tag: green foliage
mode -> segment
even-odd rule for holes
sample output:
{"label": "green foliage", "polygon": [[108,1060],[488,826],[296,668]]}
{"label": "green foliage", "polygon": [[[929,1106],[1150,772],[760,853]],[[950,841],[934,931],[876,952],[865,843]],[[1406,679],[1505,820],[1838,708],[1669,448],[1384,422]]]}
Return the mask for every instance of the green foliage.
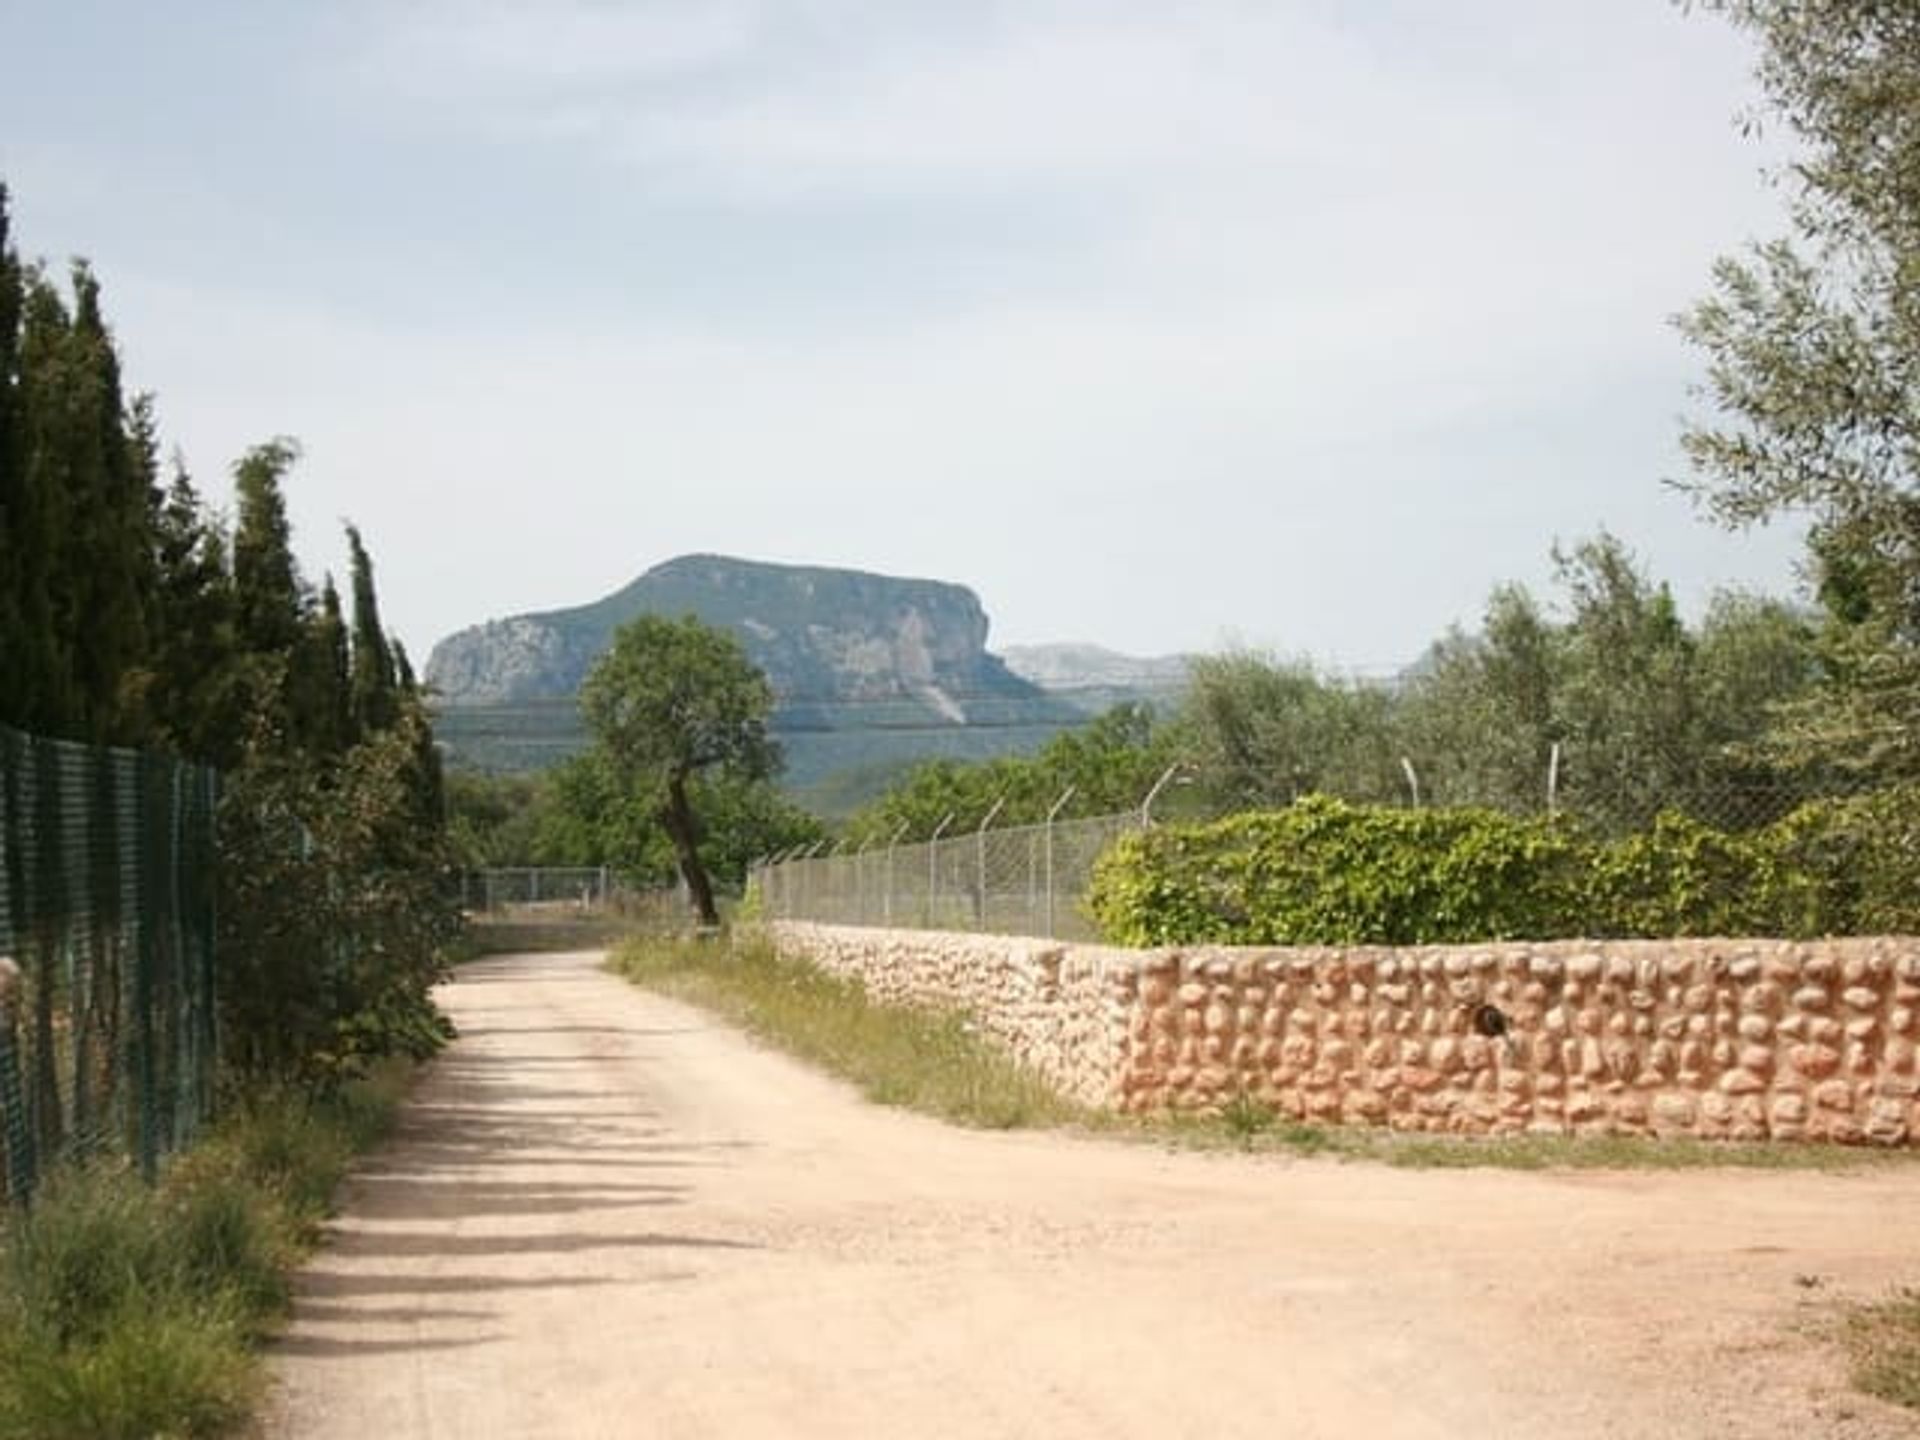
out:
{"label": "green foliage", "polygon": [[1844,933],[1871,934],[1920,934],[1920,783],[1908,782],[1858,796],[1813,802],[1771,826],[1765,837],[1777,871],[1796,883],[1778,886],[1774,905],[1782,919],[1782,933],[1801,935]]}
{"label": "green foliage", "polygon": [[1443,943],[1498,938],[1538,938],[1552,933],[1578,883],[1579,848],[1565,831],[1547,820],[1517,818],[1490,811],[1401,810],[1353,805],[1316,795],[1280,811],[1245,815],[1198,827],[1163,827],[1121,838],[1097,864],[1086,907],[1110,942],[1143,945],[1207,940],[1222,943]]}
{"label": "green foliage", "polygon": [[1404,753],[1415,760],[1428,802],[1450,805],[1479,804],[1525,812],[1543,809],[1552,746],[1561,739],[1557,700],[1564,663],[1564,637],[1523,587],[1504,586],[1493,591],[1478,633],[1451,632],[1433,645],[1395,707]]}
{"label": "green foliage", "polygon": [[392,1071],[321,1100],[296,1090],[273,1090],[240,1108],[150,1187],[125,1170],[102,1165],[57,1173],[0,1237],[0,1440],[106,1440],[227,1434],[243,1421],[261,1391],[260,1368],[248,1347],[285,1311],[289,1272],[317,1237],[316,1226],[353,1153],[384,1131],[402,1091],[404,1073]]}
{"label": "green foliage", "polygon": [[[460,864],[472,867],[520,865],[577,866],[613,865],[636,888],[670,886],[678,870],[677,854],[660,818],[658,803],[619,784],[602,754],[590,751],[553,767],[540,777],[484,776],[457,772],[449,778],[449,833]],[[720,774],[690,778],[687,796],[700,821],[698,853],[709,875],[721,888],[736,891],[744,884],[747,867],[759,857],[823,838],[821,822],[783,798],[771,783]]]}
{"label": "green foliage", "polygon": [[1241,652],[1201,658],[1193,663],[1190,691],[1178,719],[1182,755],[1190,761],[1218,811],[1272,807],[1314,792],[1336,793],[1361,801],[1378,802],[1408,794],[1391,727],[1391,697],[1382,689],[1329,683],[1304,664],[1284,664],[1256,654]]}
{"label": "green foliage", "polygon": [[1550,759],[1558,746],[1557,801],[1590,824],[1615,834],[1643,828],[1663,807],[1695,808],[1703,818],[1762,825],[1806,795],[1817,776],[1784,777],[1758,751],[1780,707],[1806,692],[1820,671],[1815,641],[1807,617],[1785,604],[1733,594],[1716,596],[1702,625],[1691,630],[1681,622],[1668,589],[1645,576],[1620,542],[1605,534],[1556,555],[1566,620],[1556,623],[1520,588],[1496,590],[1478,635],[1452,634],[1435,646],[1394,707],[1400,747],[1419,767],[1426,801],[1445,805],[1482,804],[1528,812],[1545,808]]}
{"label": "green foliage", "polygon": [[149,741],[163,749],[225,767],[237,763],[244,697],[239,669],[233,594],[227,571],[225,534],[207,511],[184,465],[178,465],[164,495],[156,491],[152,516],[157,578],[149,631],[153,641],[145,676],[147,713],[152,727]]}
{"label": "green foliage", "polygon": [[83,262],[71,267],[71,306],[42,268],[21,266],[0,239],[0,318],[10,331],[0,342],[0,355],[11,361],[0,373],[0,516],[8,533],[7,565],[0,572],[8,673],[0,719],[56,735],[97,742],[139,738],[138,690],[128,684],[146,648],[146,616],[154,575],[147,530],[151,421],[144,405],[129,408],[121,393],[119,363],[100,309],[98,281]]}
{"label": "green foliage", "polygon": [[1920,1290],[1905,1288],[1874,1304],[1860,1307],[1848,1316],[1841,1335],[1852,1364],[1853,1385],[1867,1394],[1920,1411]]}
{"label": "green foliage", "polygon": [[1770,850],[1762,837],[1729,834],[1667,811],[1646,831],[1592,848],[1585,892],[1559,919],[1561,932],[1629,936],[1716,936],[1779,932],[1767,913],[1780,896]]}
{"label": "green foliage", "polygon": [[717,943],[635,940],[614,953],[609,966],[632,981],[710,1008],[763,1038],[854,1082],[876,1103],[904,1106],[969,1126],[998,1129],[1057,1123],[1078,1114],[1036,1074],[978,1035],[965,1016],[949,1012],[876,1004],[858,984],[829,976],[812,966],[781,961],[763,941]]}
{"label": "green foliage", "polygon": [[357,734],[370,734],[390,728],[398,719],[401,697],[395,658],[381,622],[371,560],[357,527],[346,526],[350,555],[353,614],[349,692],[352,721]]}
{"label": "green foliage", "polygon": [[881,843],[900,833],[904,841],[926,839],[946,816],[958,830],[976,826],[997,803],[996,825],[1039,823],[1065,795],[1064,817],[1107,814],[1136,808],[1160,774],[1174,761],[1173,736],[1157,725],[1148,706],[1124,703],[1076,728],[1057,735],[1032,757],[1003,757],[973,764],[941,759],[916,765],[878,800],[845,823],[845,832],[863,843]]}
{"label": "green foliage", "polygon": [[258,655],[289,655],[301,639],[305,606],[304,592],[291,548],[291,533],[282,484],[300,454],[297,442],[286,436],[253,447],[233,467],[237,514],[231,549],[237,626],[243,648]]}
{"label": "green foliage", "polygon": [[444,972],[444,952],[458,931],[457,909],[441,879],[450,866],[441,832],[420,815],[418,734],[424,719],[411,707],[394,729],[367,739],[331,767],[293,753],[259,752],[234,774],[222,798],[221,996],[228,1062],[246,1074],[304,1077],[328,1083],[357,1072],[369,1058],[398,1053],[423,1056],[443,1044],[448,1031],[428,992]]}
{"label": "green foliage", "polygon": [[774,695],[764,675],[750,663],[737,638],[689,615],[674,621],[644,615],[618,628],[611,647],[588,676],[581,690],[582,710],[596,745],[589,764],[624,802],[649,810],[671,843],[701,924],[718,924],[709,867],[699,848],[706,833],[691,785],[702,774],[718,785],[750,785],[768,779],[779,767],[779,752],[766,731]]}
{"label": "green foliage", "polygon": [[588,846],[575,850],[554,848],[541,831],[553,804],[551,776],[499,776],[456,770],[446,777],[447,838],[456,865],[469,869],[497,866],[548,865],[583,865],[599,862]]}
{"label": "green foliage", "polygon": [[1802,142],[1788,175],[1794,239],[1769,242],[1715,264],[1712,292],[1677,322],[1707,359],[1712,418],[1692,425],[1684,438],[1699,497],[1725,523],[1747,526],[1785,513],[1810,515],[1814,572],[1828,617],[1823,638],[1826,682],[1785,716],[1776,741],[1780,758],[1804,764],[1846,766],[1879,779],[1920,773],[1920,437],[1913,359],[1920,351],[1920,34],[1907,0],[1708,0],[1701,8],[1722,14],[1759,41],[1758,73],[1768,109]]}
{"label": "green foliage", "polygon": [[1668,811],[1642,832],[1607,839],[1546,818],[1522,819],[1487,811],[1381,809],[1313,796],[1286,809],[1194,827],[1162,827],[1117,841],[1097,864],[1087,906],[1107,940],[1123,944],[1428,944],[1532,938],[1876,934],[1920,933],[1920,786],[1843,800],[1814,802],[1760,830],[1728,834]]}
{"label": "green foliage", "polygon": [[1477,633],[1450,632],[1397,686],[1353,682],[1251,652],[1196,659],[1188,696],[1165,723],[1140,707],[1123,707],[1082,730],[1062,734],[1035,756],[970,765],[938,760],[918,767],[846,827],[860,844],[924,838],[948,815],[954,829],[972,828],[998,802],[999,825],[1037,821],[1071,784],[1070,816],[1131,810],[1165,769],[1178,761],[1184,784],[1160,797],[1161,817],[1228,814],[1283,805],[1304,794],[1332,794],[1354,803],[1465,806],[1536,814],[1548,809],[1550,772],[1558,807],[1607,834],[1634,834],[1666,807],[1754,828],[1776,818],[1831,779],[1810,771],[1782,774],[1761,746],[1777,712],[1816,681],[1823,664],[1810,619],[1790,605],[1736,594],[1718,595],[1699,627],[1683,624],[1669,590],[1646,575],[1620,541],[1604,534],[1556,554],[1559,602],[1552,614],[1519,586],[1496,589]]}

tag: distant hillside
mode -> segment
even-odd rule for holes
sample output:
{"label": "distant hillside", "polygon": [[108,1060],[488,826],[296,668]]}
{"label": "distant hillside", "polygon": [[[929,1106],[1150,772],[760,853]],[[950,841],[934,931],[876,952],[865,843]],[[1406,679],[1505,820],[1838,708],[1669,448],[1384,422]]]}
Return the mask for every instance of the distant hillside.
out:
{"label": "distant hillside", "polygon": [[456,764],[499,770],[537,769],[578,749],[584,741],[575,699],[581,682],[620,624],[641,614],[692,615],[732,631],[772,683],[779,704],[773,725],[788,755],[788,785],[804,799],[817,786],[839,794],[828,778],[851,770],[882,777],[917,759],[939,754],[971,759],[1033,749],[1083,715],[1012,671],[985,648],[989,621],[976,595],[961,585],[827,568],[778,565],[696,554],[658,565],[616,593],[584,606],[494,620],[459,632],[435,645],[424,676],[437,693],[436,731]]}
{"label": "distant hillside", "polygon": [[1122,702],[1139,701],[1168,706],[1184,693],[1190,678],[1189,656],[1135,657],[1083,642],[1004,647],[998,654],[1009,670],[1086,714],[1098,714]]}

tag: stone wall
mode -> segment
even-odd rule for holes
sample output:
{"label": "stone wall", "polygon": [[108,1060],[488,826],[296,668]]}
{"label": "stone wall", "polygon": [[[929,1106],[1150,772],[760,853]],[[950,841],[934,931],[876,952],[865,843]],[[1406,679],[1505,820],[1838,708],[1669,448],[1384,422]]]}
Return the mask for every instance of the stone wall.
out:
{"label": "stone wall", "polygon": [[780,949],[862,982],[877,999],[959,1006],[1067,1093],[1087,1103],[1135,1111],[1212,1109],[1243,1093],[1304,1119],[1465,1133],[1602,1133],[1909,1143],[1920,1131],[1920,939],[1515,942],[1471,947],[1121,950],[1004,937],[780,923],[772,927]]}
{"label": "stone wall", "polygon": [[780,920],[768,927],[781,954],[805,959],[834,974],[858,981],[879,1002],[961,1009],[1064,1094],[1091,1106],[1112,1107],[1124,1097],[1126,1057],[1132,1053],[1131,1024],[1139,989],[1140,952],[993,935],[830,926]]}

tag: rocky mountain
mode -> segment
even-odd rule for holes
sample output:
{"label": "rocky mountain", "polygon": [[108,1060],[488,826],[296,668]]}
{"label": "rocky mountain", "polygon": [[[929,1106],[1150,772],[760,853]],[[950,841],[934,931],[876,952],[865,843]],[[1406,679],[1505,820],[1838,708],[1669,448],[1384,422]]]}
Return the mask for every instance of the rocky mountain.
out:
{"label": "rocky mountain", "polygon": [[941,753],[969,759],[1032,747],[1081,718],[1080,712],[1014,672],[986,649],[989,621],[975,593],[961,585],[838,569],[768,564],[712,555],[690,555],[658,565],[612,595],[584,606],[489,621],[449,636],[433,648],[424,676],[437,695],[436,730],[455,762],[502,769],[534,769],[579,747],[583,741],[575,701],[580,684],[621,623],[641,614],[693,615],[734,632],[773,685],[778,705],[773,727],[788,751],[790,783],[803,790],[833,772],[856,769],[884,775],[913,759]]}
{"label": "rocky mountain", "polygon": [[1189,681],[1190,661],[1186,656],[1136,657],[1082,642],[1004,647],[998,654],[1009,670],[1085,713],[1094,715],[1126,700],[1170,705],[1184,692]]}

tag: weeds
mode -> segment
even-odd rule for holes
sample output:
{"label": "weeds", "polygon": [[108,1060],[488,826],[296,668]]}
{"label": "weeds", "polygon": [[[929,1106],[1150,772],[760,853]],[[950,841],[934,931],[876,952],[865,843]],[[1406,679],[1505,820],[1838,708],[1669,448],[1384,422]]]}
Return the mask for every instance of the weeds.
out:
{"label": "weeds", "polygon": [[352,1155],[382,1133],[403,1091],[409,1067],[395,1064],[319,1100],[286,1090],[240,1104],[206,1141],[180,1157],[152,1187],[122,1166],[95,1163],[48,1177],[30,1211],[11,1217],[0,1239],[0,1440],[134,1440],[157,1435],[195,1437],[222,1434],[245,1417],[259,1389],[258,1367],[249,1347],[285,1313],[288,1273],[316,1238],[318,1222]]}
{"label": "weeds", "polygon": [[1227,1134],[1250,1148],[1257,1137],[1273,1128],[1280,1117],[1273,1107],[1243,1091],[1234,1095],[1222,1108],[1219,1115],[1219,1123]]}
{"label": "weeds", "polygon": [[1882,1303],[1860,1308],[1848,1318],[1842,1336],[1851,1359],[1853,1384],[1865,1392],[1900,1405],[1920,1410],[1920,1290],[1904,1289]]}
{"label": "weeds", "polygon": [[966,1017],[948,1012],[878,1005],[870,1001],[858,984],[830,977],[814,967],[782,963],[765,943],[637,940],[615,952],[609,965],[628,979],[708,1008],[764,1039],[853,1082],[874,1102],[914,1109],[975,1128],[1006,1129],[1063,1124],[1086,1118],[1081,1110],[1059,1096],[1042,1078],[978,1035]]}

